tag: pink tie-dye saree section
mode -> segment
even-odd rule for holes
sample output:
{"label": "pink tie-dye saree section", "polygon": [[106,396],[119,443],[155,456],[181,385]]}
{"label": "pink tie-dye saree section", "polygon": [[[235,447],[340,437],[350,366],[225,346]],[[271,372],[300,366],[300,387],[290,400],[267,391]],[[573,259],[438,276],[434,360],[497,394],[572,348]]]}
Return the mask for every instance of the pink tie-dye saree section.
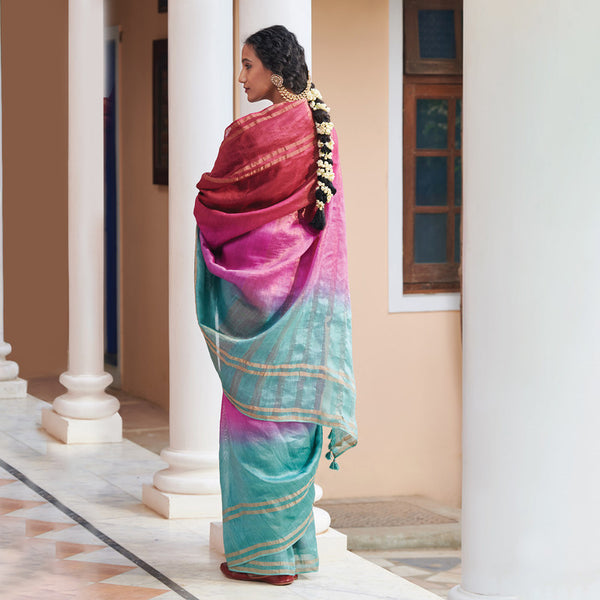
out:
{"label": "pink tie-dye saree section", "polygon": [[198,227],[196,267],[196,303],[198,320],[228,400],[243,414],[260,420],[311,422],[331,428],[329,448],[333,468],[337,468],[336,457],[356,444],[355,389],[352,361],[351,322],[347,269],[344,205],[336,135],[333,156],[337,193],[326,207],[327,225],[323,231],[316,231],[309,225],[315,209],[317,139],[310,109],[305,101],[275,105],[237,120],[228,127],[212,172],[202,175],[194,211]]}

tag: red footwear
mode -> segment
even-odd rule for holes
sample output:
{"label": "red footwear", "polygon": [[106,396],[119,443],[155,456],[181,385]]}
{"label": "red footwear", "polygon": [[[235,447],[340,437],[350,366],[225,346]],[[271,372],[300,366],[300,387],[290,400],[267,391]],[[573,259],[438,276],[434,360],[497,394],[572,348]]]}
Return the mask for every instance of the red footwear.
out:
{"label": "red footwear", "polygon": [[295,575],[266,575],[268,576],[232,571],[229,569],[226,562],[220,564],[220,569],[227,578],[243,581],[249,581],[262,582],[279,586],[291,584],[299,576]]}

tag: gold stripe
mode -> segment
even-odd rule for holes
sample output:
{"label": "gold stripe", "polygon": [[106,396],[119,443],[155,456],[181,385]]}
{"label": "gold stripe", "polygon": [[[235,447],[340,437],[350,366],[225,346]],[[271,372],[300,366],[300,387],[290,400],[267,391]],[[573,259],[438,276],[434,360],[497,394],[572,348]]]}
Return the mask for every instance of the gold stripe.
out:
{"label": "gold stripe", "polygon": [[223,518],[223,522],[227,522],[235,519],[239,517],[244,515],[257,514],[262,514],[285,510],[297,504],[303,500],[306,496],[307,491],[305,491],[304,495],[300,496],[300,497],[293,500],[287,504],[266,509],[259,509],[261,508],[245,510],[241,511],[236,514],[227,516],[228,517]]}
{"label": "gold stripe", "polygon": [[[278,372],[278,369],[306,368],[311,369],[324,369],[330,372],[326,367],[301,364],[295,365],[262,365],[259,363],[254,363],[233,357],[222,349],[215,346],[214,344],[203,331],[203,334],[211,350],[218,355],[222,362],[243,372],[254,375],[275,376],[288,377],[297,375],[322,379],[338,383],[354,392],[354,386],[334,376],[321,373],[312,373],[307,371],[299,370],[285,372]],[[261,369],[260,371],[247,369],[225,358],[225,355],[229,357],[234,361],[251,366],[256,366],[256,369]]]}
{"label": "gold stripe", "polygon": [[269,119],[280,115],[295,107],[295,103],[278,103],[267,108],[267,113],[257,113],[261,115],[259,117],[255,112],[240,118],[235,121],[239,131],[231,135],[231,139],[234,139],[242,133],[249,130],[253,127]]}
{"label": "gold stripe", "polygon": [[354,391],[352,387],[339,379],[325,374],[317,373],[313,373],[306,371],[299,370],[286,372],[279,372],[268,369],[261,371],[247,369],[226,359],[220,350],[213,350],[219,357],[222,362],[242,372],[254,375],[259,375],[267,377],[281,377],[302,376],[326,380],[338,383],[351,390]]}
{"label": "gold stripe", "polygon": [[[292,369],[303,368],[317,370],[322,370],[340,378],[341,379],[348,379],[354,390],[352,379],[344,373],[340,371],[332,371],[327,367],[323,365],[312,365],[305,363],[299,363],[275,365],[271,365],[249,361],[232,355],[221,348],[219,353],[223,354],[232,360],[236,361],[251,367],[256,367],[262,369],[268,369],[272,370],[279,369]],[[201,330],[207,343],[215,350],[218,349],[214,343],[203,330]]]}
{"label": "gold stripe", "polygon": [[238,170],[228,177],[214,177],[210,175],[205,175],[205,179],[215,182],[222,183],[234,183],[247,178],[287,159],[296,156],[301,153],[314,148],[314,137],[312,134],[290,145],[282,146],[281,149],[266,154],[259,160],[254,161]]}
{"label": "gold stripe", "polygon": [[[311,413],[319,415],[326,419],[331,423],[338,425],[341,428],[352,431],[353,428],[349,427],[345,422],[338,420],[335,416],[324,413],[316,409],[288,408],[290,409],[273,407],[274,408],[258,408],[253,411],[251,406],[233,398],[229,393],[224,391],[225,396],[242,412],[248,416],[256,415],[260,412],[264,412],[269,413],[267,416],[272,417],[276,416],[271,414],[270,413],[271,411],[288,413],[292,412],[298,414],[303,413]],[[302,415],[308,422],[321,423],[321,419],[311,419],[309,414]],[[286,414],[280,419],[268,419],[271,420],[290,421],[286,418]],[[350,433],[352,440],[355,436]]]}
{"label": "gold stripe", "polygon": [[[271,572],[266,569],[260,569],[260,566],[287,567],[292,567],[294,571],[298,572],[297,563],[287,562],[265,562],[251,561],[247,563],[243,563],[246,567],[246,565],[253,569],[260,572],[259,574],[268,574]],[[309,561],[305,561],[299,560],[300,567],[305,568],[314,565],[318,564],[319,560],[317,559],[312,559]]]}
{"label": "gold stripe", "polygon": [[[224,395],[233,403],[240,412],[252,418],[262,419],[278,422],[288,422],[291,418],[287,415],[280,416],[271,414],[259,416],[258,411],[253,411],[245,409],[246,405],[238,401],[228,393],[224,391]],[[319,413],[323,417],[328,419],[324,424],[322,419],[312,417],[306,414],[297,416],[297,418],[301,418],[303,422],[307,422],[334,427],[336,426],[342,429],[353,431],[354,428],[349,426],[346,422],[337,419],[330,415]],[[357,446],[356,435],[351,433],[345,436],[354,441],[349,447]],[[276,409],[274,408],[270,410],[287,410],[292,411],[293,409]],[[267,412],[271,409],[259,409],[263,412]],[[297,412],[302,409],[295,409]]]}
{"label": "gold stripe", "polygon": [[279,503],[293,498],[300,494],[308,488],[314,481],[314,475],[309,482],[304,486],[300,489],[293,493],[283,497],[277,499],[264,501],[265,502],[247,503],[240,503],[231,507],[227,508],[222,514],[225,515],[230,512],[237,510],[241,508],[251,508],[269,505]]}
{"label": "gold stripe", "polygon": [[273,158],[282,159],[279,155],[284,154],[283,158],[285,158],[285,153],[288,152],[296,153],[300,149],[314,146],[314,135],[311,131],[311,133],[301,138],[296,140],[289,144],[284,145],[261,156],[260,158],[250,162],[236,171],[232,172],[231,178],[237,177],[246,171],[252,171],[261,164],[268,163]]}
{"label": "gold stripe", "polygon": [[[251,551],[260,548],[265,548],[266,546],[277,545],[283,545],[300,532],[301,530],[309,525],[313,516],[312,510],[304,522],[293,531],[283,538],[271,541],[259,543],[226,555],[228,559]],[[240,559],[242,562],[246,562],[257,556],[261,556],[266,551],[262,550],[253,556]],[[267,552],[271,553],[277,551],[274,549],[268,549]]]}

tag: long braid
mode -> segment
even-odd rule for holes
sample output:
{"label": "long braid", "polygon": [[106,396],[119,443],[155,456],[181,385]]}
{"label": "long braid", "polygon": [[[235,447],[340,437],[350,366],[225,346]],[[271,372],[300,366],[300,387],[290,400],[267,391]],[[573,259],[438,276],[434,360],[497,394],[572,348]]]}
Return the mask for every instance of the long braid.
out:
{"label": "long braid", "polygon": [[282,95],[287,91],[307,99],[311,109],[316,131],[318,151],[317,168],[317,186],[315,192],[315,214],[309,225],[318,230],[323,230],[326,224],[324,207],[335,194],[333,164],[333,141],[331,134],[333,127],[329,113],[330,109],[324,102],[320,93],[312,83],[308,90],[309,75],[303,47],[299,43],[295,35],[283,26],[276,25],[261,30],[248,37],[244,43],[251,45],[264,66],[275,74],[281,76],[283,86]]}
{"label": "long braid", "polygon": [[337,191],[333,184],[334,177],[333,164],[333,150],[334,144],[331,134],[333,127],[329,113],[329,108],[324,102],[320,93],[313,84],[309,93],[309,103],[317,133],[317,143],[319,151],[317,163],[317,188],[315,192],[316,206],[316,212],[310,224],[317,230],[323,230],[326,224],[324,207],[331,199]]}

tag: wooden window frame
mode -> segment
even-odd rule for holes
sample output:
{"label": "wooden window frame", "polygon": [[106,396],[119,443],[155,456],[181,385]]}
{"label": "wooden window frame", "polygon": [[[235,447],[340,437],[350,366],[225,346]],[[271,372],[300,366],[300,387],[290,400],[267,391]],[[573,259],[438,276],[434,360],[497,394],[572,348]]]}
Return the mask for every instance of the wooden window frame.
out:
{"label": "wooden window frame", "polygon": [[[406,74],[462,75],[463,36],[462,31],[462,0],[404,0],[404,69]],[[454,22],[456,46],[456,59],[433,58],[420,58],[418,31],[418,14],[419,10],[454,10]]]}
{"label": "wooden window frame", "polygon": [[[454,262],[455,234],[455,217],[462,214],[462,205],[456,205],[454,195],[454,159],[462,156],[462,148],[455,147],[455,131],[456,99],[462,99],[462,77],[458,76],[429,77],[425,76],[404,76],[404,130],[403,134],[404,162],[403,180],[404,184],[403,230],[403,287],[404,293],[432,293],[460,291],[459,263]],[[443,99],[450,99],[448,117],[448,144],[446,149],[416,149],[416,102],[418,98]],[[447,263],[414,263],[414,214],[444,214],[448,215],[447,226],[446,253]],[[416,159],[420,156],[443,156],[448,158],[447,189],[448,202],[446,206],[416,206]]]}

